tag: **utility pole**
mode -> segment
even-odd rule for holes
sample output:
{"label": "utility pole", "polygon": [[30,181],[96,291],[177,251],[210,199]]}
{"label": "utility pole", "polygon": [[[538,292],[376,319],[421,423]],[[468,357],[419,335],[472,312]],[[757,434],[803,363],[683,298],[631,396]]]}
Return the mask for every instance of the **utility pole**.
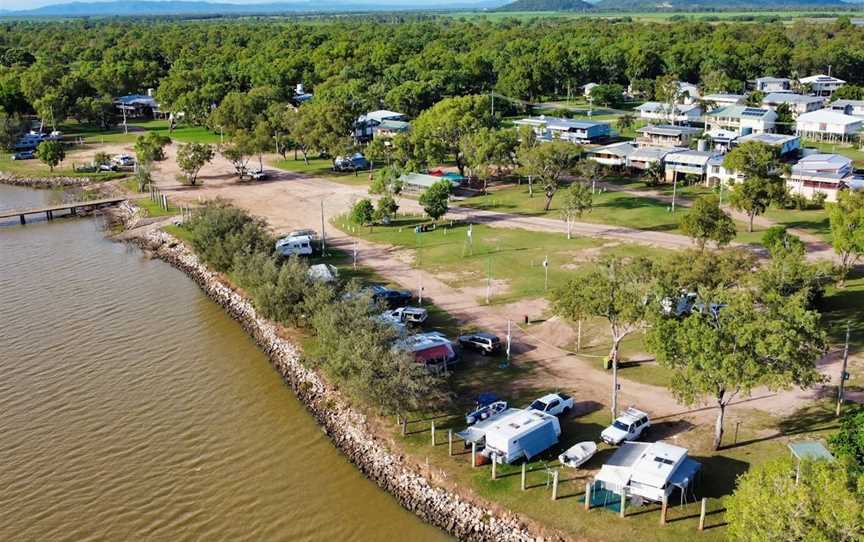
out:
{"label": "utility pole", "polygon": [[618,372],[617,353],[613,355],[612,363],[613,377],[612,403],[611,408],[613,422],[617,417],[617,403],[619,387],[618,380]]}
{"label": "utility pole", "polygon": [[321,217],[321,228],[322,250],[322,255],[326,255],[326,236],[324,218],[324,203],[322,199],[320,203]]}
{"label": "utility pole", "polygon": [[839,385],[838,390],[838,396],[836,410],[836,416],[840,417],[841,409],[844,399],[845,383],[848,377],[847,369],[850,332],[850,324],[847,320],[845,344]]}
{"label": "utility pole", "polygon": [[546,255],[543,262],[544,271],[545,275],[544,282],[544,291],[548,291],[548,268],[549,264],[548,259],[548,255]]}
{"label": "utility pole", "polygon": [[676,202],[677,188],[677,171],[673,173],[673,191],[671,207],[672,213],[676,212],[675,211]]}
{"label": "utility pole", "polygon": [[492,258],[493,257],[489,256],[487,270],[487,277],[486,300],[486,304],[488,305],[490,301],[491,287],[491,276],[492,262]]}

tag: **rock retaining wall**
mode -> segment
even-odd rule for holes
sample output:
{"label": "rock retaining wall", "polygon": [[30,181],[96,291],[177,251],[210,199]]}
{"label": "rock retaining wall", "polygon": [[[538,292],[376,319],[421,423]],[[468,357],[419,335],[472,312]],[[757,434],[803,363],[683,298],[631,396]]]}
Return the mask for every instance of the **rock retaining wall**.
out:
{"label": "rock retaining wall", "polygon": [[57,188],[80,187],[87,186],[93,182],[89,177],[22,177],[4,172],[0,172],[0,183],[4,184],[29,187],[34,188]]}
{"label": "rock retaining wall", "polygon": [[208,270],[191,251],[173,237],[161,230],[152,230],[125,238],[182,271],[198,284],[207,295],[226,310],[254,339],[286,382],[314,416],[334,443],[366,476],[392,495],[406,508],[424,520],[463,540],[487,542],[498,541],[532,541],[541,539],[529,530],[514,513],[494,512],[489,508],[470,502],[443,488],[433,485],[404,456],[391,452],[383,439],[374,435],[364,415],[353,408],[313,370],[301,364],[301,353],[296,346],[280,337],[274,324],[258,316],[249,301],[220,281],[216,274]]}

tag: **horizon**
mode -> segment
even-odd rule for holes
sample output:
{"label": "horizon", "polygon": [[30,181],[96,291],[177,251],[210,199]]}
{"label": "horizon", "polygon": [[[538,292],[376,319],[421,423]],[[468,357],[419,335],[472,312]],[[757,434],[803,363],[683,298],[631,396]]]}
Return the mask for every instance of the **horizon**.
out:
{"label": "horizon", "polygon": [[[120,3],[121,0],[4,0],[1,11],[18,11],[36,9],[47,6],[71,4],[110,3]],[[212,4],[241,5],[282,4],[288,5],[311,2],[316,0],[135,0],[142,2],[154,3],[201,2]],[[374,2],[370,0],[351,0],[351,4],[363,3],[399,6],[412,5],[433,7],[442,3],[435,0],[378,0]],[[482,0],[460,0],[457,2],[466,4],[473,3],[482,3]],[[444,2],[446,3],[458,3],[454,2]]]}

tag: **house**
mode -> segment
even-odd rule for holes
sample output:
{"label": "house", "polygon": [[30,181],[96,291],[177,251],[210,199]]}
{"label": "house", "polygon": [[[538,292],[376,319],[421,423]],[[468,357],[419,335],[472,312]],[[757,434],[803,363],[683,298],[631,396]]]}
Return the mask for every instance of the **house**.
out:
{"label": "house", "polygon": [[680,151],[686,149],[676,148],[642,147],[634,150],[628,158],[628,167],[639,170],[647,170],[651,168],[653,164],[662,163],[666,155],[672,152]]}
{"label": "house", "polygon": [[410,129],[410,123],[406,121],[394,120],[385,120],[373,128],[373,138],[381,137],[386,138],[391,138],[402,133],[407,133]]}
{"label": "house", "polygon": [[778,153],[781,157],[787,157],[796,155],[800,151],[801,145],[800,137],[793,135],[787,135],[768,133],[756,133],[738,137],[734,144],[739,144],[751,141],[761,142],[777,149]]}
{"label": "house", "polygon": [[115,104],[125,119],[132,118],[137,118],[152,119],[159,115],[159,105],[156,100],[151,94],[146,95],[133,95],[121,96],[115,100]]}
{"label": "house", "polygon": [[739,132],[723,129],[715,129],[712,131],[708,131],[704,134],[712,143],[714,150],[721,152],[725,152],[731,149],[733,144],[739,137]]}
{"label": "house", "polygon": [[461,185],[461,181],[449,176],[437,176],[419,173],[408,173],[402,175],[400,179],[406,191],[423,191],[438,182],[444,180],[450,182],[454,189]]}
{"label": "house", "polygon": [[407,121],[407,116],[401,113],[387,110],[376,110],[365,114],[358,117],[354,124],[354,136],[357,141],[361,142],[365,142],[369,141],[373,138],[375,129],[385,121]]}
{"label": "house", "polygon": [[591,93],[594,88],[598,86],[598,84],[593,82],[587,84],[582,87],[583,91],[583,93],[586,98],[591,96]]}
{"label": "house", "polygon": [[681,96],[680,103],[689,105],[694,103],[701,98],[701,93],[697,85],[691,83],[678,81],[678,91]]}
{"label": "house", "polygon": [[864,117],[864,100],[838,100],[828,105],[831,109],[847,115]]}
{"label": "house", "polygon": [[726,168],[723,164],[725,156],[718,154],[711,157],[708,162],[706,170],[707,180],[709,186],[726,186],[734,184],[738,182],[743,182],[744,178],[743,174]]}
{"label": "house", "polygon": [[698,122],[703,112],[701,107],[697,104],[675,104],[671,107],[669,104],[658,102],[646,102],[635,109],[639,111],[640,118],[650,120],[654,120],[677,123],[689,123]]}
{"label": "house", "polygon": [[846,81],[827,75],[818,74],[800,79],[800,83],[807,85],[816,96],[831,96],[836,90],[845,85]]}
{"label": "house", "polygon": [[796,121],[796,133],[800,136],[807,139],[832,140],[839,140],[846,141],[863,129],[864,125],[864,118],[844,114],[832,109],[827,108],[799,115]]}
{"label": "house", "polygon": [[588,152],[587,158],[604,165],[616,167],[626,167],[628,164],[628,157],[638,148],[631,142],[621,142],[593,149]]}
{"label": "house", "polygon": [[744,95],[738,94],[716,93],[714,94],[709,94],[702,97],[702,102],[713,104],[716,106],[721,107],[729,105],[736,105],[743,104],[746,99]]}
{"label": "house", "polygon": [[704,178],[708,171],[708,164],[710,159],[717,154],[713,152],[697,150],[684,150],[682,151],[669,153],[664,158],[665,173],[667,181],[673,181],[684,175],[693,175]]}
{"label": "house", "polygon": [[838,192],[858,180],[853,174],[852,160],[844,156],[833,154],[812,154],[801,159],[793,166],[786,183],[792,192],[810,198],[817,192],[823,192],[826,196],[826,200],[833,202],[837,200]]}
{"label": "house", "polygon": [[765,93],[791,91],[792,84],[791,80],[787,78],[765,77],[760,77],[755,80],[755,84],[754,86],[755,90]]}
{"label": "house", "polygon": [[776,111],[777,107],[782,104],[787,104],[794,116],[820,109],[824,106],[825,99],[818,96],[806,96],[787,92],[779,93],[774,92],[766,95],[762,102],[763,106]]}
{"label": "house", "polygon": [[772,132],[778,115],[769,109],[751,107],[743,105],[735,105],[721,108],[707,114],[705,122],[707,131],[712,132],[720,130],[736,131],[740,136],[752,133]]}
{"label": "house", "polygon": [[615,494],[623,494],[627,497],[662,503],[677,489],[684,494],[692,489],[695,479],[701,468],[701,464],[688,457],[688,449],[660,441],[655,443],[633,442],[625,442],[619,447],[594,478],[595,490],[600,489]]}
{"label": "house", "polygon": [[688,147],[692,139],[696,137],[701,133],[702,129],[684,126],[662,125],[648,125],[636,131],[639,135],[636,141],[640,147],[656,146],[663,147]]}
{"label": "house", "polygon": [[545,116],[529,117],[513,121],[518,126],[531,126],[540,141],[551,141],[555,139],[569,141],[575,143],[589,143],[608,138],[611,132],[611,127],[609,122],[576,120],[564,118]]}

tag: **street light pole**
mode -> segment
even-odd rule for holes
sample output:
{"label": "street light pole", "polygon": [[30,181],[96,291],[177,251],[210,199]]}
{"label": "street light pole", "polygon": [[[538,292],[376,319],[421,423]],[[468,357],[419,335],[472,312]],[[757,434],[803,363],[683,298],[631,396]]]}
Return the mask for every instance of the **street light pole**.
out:
{"label": "street light pole", "polygon": [[836,408],[836,416],[840,417],[841,409],[844,399],[845,385],[845,381],[847,378],[847,371],[848,355],[850,335],[850,324],[847,320],[845,344],[840,379],[838,390],[838,396]]}

